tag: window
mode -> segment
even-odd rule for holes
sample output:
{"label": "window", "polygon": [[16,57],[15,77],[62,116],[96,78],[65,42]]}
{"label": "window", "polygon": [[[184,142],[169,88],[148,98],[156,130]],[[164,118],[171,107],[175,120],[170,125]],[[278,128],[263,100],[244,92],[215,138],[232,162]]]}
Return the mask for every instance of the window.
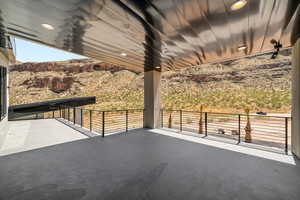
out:
{"label": "window", "polygon": [[1,119],[0,121],[6,116],[7,112],[7,69],[5,67],[1,67],[0,65],[0,113]]}

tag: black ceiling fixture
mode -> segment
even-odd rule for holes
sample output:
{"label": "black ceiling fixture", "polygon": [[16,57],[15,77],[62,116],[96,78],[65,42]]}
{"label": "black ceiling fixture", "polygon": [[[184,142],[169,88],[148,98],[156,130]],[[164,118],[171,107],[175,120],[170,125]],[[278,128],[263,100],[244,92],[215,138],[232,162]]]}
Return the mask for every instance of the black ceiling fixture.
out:
{"label": "black ceiling fixture", "polygon": [[271,59],[275,59],[278,55],[280,50],[281,47],[282,49],[282,43],[281,45],[280,41],[276,41],[275,39],[272,39],[271,42],[272,45],[273,43],[275,51],[273,53],[271,57]]}

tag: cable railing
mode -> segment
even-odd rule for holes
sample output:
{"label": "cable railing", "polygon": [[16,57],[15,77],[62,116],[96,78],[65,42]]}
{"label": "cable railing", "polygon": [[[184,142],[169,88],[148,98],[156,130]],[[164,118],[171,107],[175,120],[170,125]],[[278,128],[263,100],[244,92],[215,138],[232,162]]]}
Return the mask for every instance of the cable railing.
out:
{"label": "cable railing", "polygon": [[59,111],[60,113],[60,117],[72,123],[80,126],[88,130],[102,135],[103,137],[108,134],[119,132],[127,132],[132,129],[143,128],[143,124],[144,110],[142,109],[113,110],[108,110],[104,111],[87,109],[74,107],[60,107]]}
{"label": "cable railing", "polygon": [[[288,152],[291,142],[291,117],[274,116],[264,115],[253,115],[224,113],[202,112],[179,110],[161,110],[160,114],[161,128],[176,129],[180,131],[189,132],[202,137],[210,137],[216,139],[235,141],[237,144],[244,143],[249,143],[258,145],[263,147],[267,147],[284,149],[285,152]],[[80,127],[97,134],[104,136],[113,133],[122,132],[126,132],[130,130],[144,127],[144,109],[112,110],[95,110],[78,107],[73,107],[61,106],[56,110],[42,113],[38,113],[19,118],[19,120],[30,119],[47,119],[60,118]]]}
{"label": "cable railing", "polygon": [[195,133],[203,137],[211,136],[217,138],[227,139],[235,141],[239,143],[243,142],[276,148],[284,149],[285,152],[288,152],[289,146],[291,143],[290,131],[291,123],[291,117],[272,116],[264,115],[230,114],[226,113],[201,112],[178,110],[161,110],[161,127],[164,127],[177,130]]}

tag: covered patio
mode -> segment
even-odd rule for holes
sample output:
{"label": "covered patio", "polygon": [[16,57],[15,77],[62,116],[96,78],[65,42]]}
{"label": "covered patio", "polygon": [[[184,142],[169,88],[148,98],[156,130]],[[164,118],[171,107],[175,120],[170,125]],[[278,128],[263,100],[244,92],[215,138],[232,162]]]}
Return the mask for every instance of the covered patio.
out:
{"label": "covered patio", "polygon": [[[300,163],[290,155],[278,154],[250,148],[192,137],[160,129],[138,129],[108,136],[104,138],[100,136],[87,137],[57,121],[44,120],[51,124],[53,129],[62,136],[68,131],[72,133],[73,139],[69,139],[50,146],[40,146],[27,151],[0,156],[0,199],[89,199],[219,199],[285,199],[297,199],[300,195],[299,187],[300,181]],[[41,125],[42,120],[31,121],[32,127]],[[31,136],[36,137],[32,133],[36,130],[31,129]]]}
{"label": "covered patio", "polygon": [[[151,199],[165,200],[186,199],[236,200],[271,199],[294,200],[300,198],[300,163],[294,156],[300,157],[300,27],[300,3],[296,0],[279,1],[253,0],[196,1],[192,0],[179,1],[121,0],[93,0],[89,1],[71,0],[62,1],[0,0],[0,47],[9,52],[12,48],[7,46],[5,37],[17,37],[96,59],[132,70],[144,72],[144,106],[143,110],[99,111],[71,108],[59,109],[59,116],[79,127],[99,135],[89,135],[54,119],[13,122],[13,126],[8,125],[7,133],[1,132],[0,145],[0,200],[44,200],[71,199],[75,200],[114,199],[142,200]],[[291,151],[294,155],[275,153],[176,133],[169,130],[161,130],[165,116],[161,116],[161,72],[210,63],[215,63],[272,52],[272,58],[276,58],[281,48],[293,48],[292,73],[292,120],[281,120],[280,130],[284,130],[284,149],[288,150],[288,132],[286,124],[291,123]],[[240,141],[240,114],[236,118],[235,128],[217,130],[224,133],[237,133]],[[180,112],[181,125],[169,123],[170,127],[190,128],[193,120],[184,127],[185,115]],[[225,120],[212,121],[207,117],[208,131],[212,127]],[[109,134],[109,130],[123,130],[117,134]],[[7,125],[6,113],[1,124]],[[0,105],[7,111],[6,101]],[[53,110],[52,117],[56,116]],[[6,61],[6,57],[0,59]]]}

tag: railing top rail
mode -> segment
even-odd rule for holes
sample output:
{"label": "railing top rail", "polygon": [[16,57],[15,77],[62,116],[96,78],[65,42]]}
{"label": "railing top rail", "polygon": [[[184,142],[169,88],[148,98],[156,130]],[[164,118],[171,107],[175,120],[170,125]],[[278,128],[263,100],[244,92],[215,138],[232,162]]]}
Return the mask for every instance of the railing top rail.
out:
{"label": "railing top rail", "polygon": [[[287,118],[291,119],[293,117],[289,116],[282,116],[266,115],[261,115],[249,114],[249,116],[258,117],[264,117],[268,118],[266,117],[279,118],[283,118],[281,119]],[[234,115],[239,116],[237,115],[243,116],[247,116],[246,114],[234,113],[230,113],[214,112],[205,112],[211,114],[228,115]],[[181,112],[179,111],[185,112],[196,113],[200,113],[200,111],[194,111],[182,110],[178,110],[164,109],[160,109],[164,111],[175,112],[173,111],[177,112]],[[204,111],[203,113],[205,113]]]}
{"label": "railing top rail", "polygon": [[[91,109],[83,108],[79,108],[86,111],[102,112],[119,112],[134,111],[144,111],[144,109],[130,109],[114,110],[99,110]],[[60,106],[63,108],[75,108],[77,107],[65,106]]]}
{"label": "railing top rail", "polygon": [[131,109],[117,110],[100,110],[90,109],[86,109],[80,108],[83,110],[88,110],[89,112],[89,110],[97,112],[119,112],[134,111],[144,111],[144,109]]}

